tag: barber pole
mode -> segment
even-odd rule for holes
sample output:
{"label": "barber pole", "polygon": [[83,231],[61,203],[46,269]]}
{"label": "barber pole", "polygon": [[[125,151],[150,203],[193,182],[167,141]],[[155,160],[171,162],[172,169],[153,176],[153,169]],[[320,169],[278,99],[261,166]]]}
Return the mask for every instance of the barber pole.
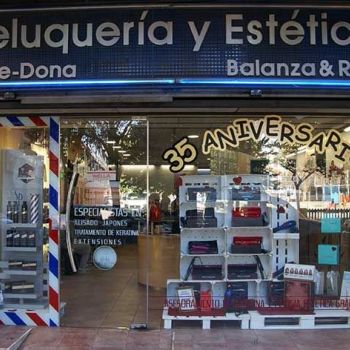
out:
{"label": "barber pole", "polygon": [[50,184],[49,189],[49,304],[50,326],[59,326],[60,297],[59,294],[59,163],[60,153],[59,134],[60,136],[59,119],[56,117],[50,117],[50,130],[49,153],[50,170],[49,181]]}

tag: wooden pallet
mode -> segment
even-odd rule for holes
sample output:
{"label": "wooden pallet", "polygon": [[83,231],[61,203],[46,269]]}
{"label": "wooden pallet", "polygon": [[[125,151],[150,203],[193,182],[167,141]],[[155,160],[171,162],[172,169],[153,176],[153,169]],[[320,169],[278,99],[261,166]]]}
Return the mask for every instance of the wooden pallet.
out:
{"label": "wooden pallet", "polygon": [[350,311],[344,310],[331,310],[315,310],[314,314],[306,315],[295,314],[291,315],[262,315],[255,311],[249,311],[250,319],[250,328],[253,329],[320,329],[343,328],[350,328]]}
{"label": "wooden pallet", "polygon": [[164,329],[172,329],[172,321],[202,321],[202,329],[211,329],[211,321],[240,321],[241,325],[241,329],[249,329],[249,323],[250,317],[248,314],[244,314],[237,316],[233,313],[226,314],[225,316],[182,316],[184,315],[178,316],[169,316],[168,311],[166,307],[163,311]]}

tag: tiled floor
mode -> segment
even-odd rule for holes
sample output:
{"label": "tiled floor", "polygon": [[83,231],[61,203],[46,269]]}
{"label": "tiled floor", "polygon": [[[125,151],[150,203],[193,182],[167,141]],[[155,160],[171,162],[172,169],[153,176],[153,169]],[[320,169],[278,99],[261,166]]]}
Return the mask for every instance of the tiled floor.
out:
{"label": "tiled floor", "polygon": [[131,350],[207,350],[308,350],[350,350],[350,331],[342,330],[282,331],[260,331],[233,329],[219,329],[205,330],[197,329],[178,329],[171,331],[162,330],[136,331],[122,331],[114,329],[88,329],[66,328],[50,329],[38,327],[34,329],[20,349],[25,350]]}
{"label": "tiled floor", "polygon": [[18,326],[16,327],[4,326],[0,326],[0,350],[7,349],[19,338],[27,332],[29,328],[25,327]]}
{"label": "tiled floor", "polygon": [[[63,328],[48,328],[42,327],[34,328],[20,350],[153,350],[157,349],[184,350],[287,350],[350,350],[350,330],[265,331],[241,330],[221,322],[213,326],[212,330],[202,330],[199,324],[193,323],[176,323],[172,331],[161,329],[161,312],[165,291],[150,291],[149,330],[141,331],[133,331],[117,329],[117,327],[129,327],[131,323],[145,322],[145,288],[137,284],[137,264],[135,247],[128,247],[119,251],[119,261],[116,269],[109,272],[98,271],[94,269],[86,274],[63,277],[62,287],[63,295],[62,300],[67,302],[66,313],[62,320]],[[12,338],[12,334],[19,334],[23,327],[0,327],[0,350],[2,343]]]}
{"label": "tiled floor", "polygon": [[[61,290],[62,294],[61,301],[66,302],[65,312],[62,322],[63,326],[72,327],[106,327],[111,328],[124,327],[128,327],[133,323],[145,323],[146,319],[146,288],[137,282],[137,244],[130,244],[118,249],[118,262],[116,268],[110,271],[100,271],[93,267],[86,274],[78,274],[70,276],[63,276],[62,281]],[[165,289],[161,290],[149,289],[149,316],[148,323],[150,327],[158,329],[161,328],[161,315],[166,293]]]}

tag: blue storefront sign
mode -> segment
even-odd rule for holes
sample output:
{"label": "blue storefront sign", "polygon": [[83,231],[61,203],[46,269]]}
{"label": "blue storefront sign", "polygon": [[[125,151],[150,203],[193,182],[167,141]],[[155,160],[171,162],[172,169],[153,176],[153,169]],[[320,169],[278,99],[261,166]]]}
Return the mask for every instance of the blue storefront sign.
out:
{"label": "blue storefront sign", "polygon": [[85,10],[22,12],[9,12],[0,14],[0,87],[9,87],[58,84],[65,85],[144,84],[195,84],[286,85],[347,87],[350,83],[350,9],[275,8],[194,8],[152,9],[120,8]]}

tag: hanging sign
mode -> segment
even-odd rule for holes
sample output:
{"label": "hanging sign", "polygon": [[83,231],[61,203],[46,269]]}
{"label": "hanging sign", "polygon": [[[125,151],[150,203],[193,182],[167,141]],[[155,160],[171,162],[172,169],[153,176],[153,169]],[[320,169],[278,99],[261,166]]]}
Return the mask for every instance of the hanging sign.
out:
{"label": "hanging sign", "polygon": [[73,222],[74,226],[73,231],[73,243],[76,244],[102,245],[107,246],[117,246],[122,244],[122,237],[128,237],[137,236],[138,234],[139,223],[142,219],[138,210],[133,210],[129,211],[123,208],[116,207],[96,206],[73,206]]}
{"label": "hanging sign", "polygon": [[[242,141],[250,140],[257,141],[267,138],[277,141],[281,144],[295,145],[296,144],[303,146],[320,154],[324,153],[328,149],[333,149],[335,158],[342,162],[349,158],[350,152],[350,145],[342,139],[341,133],[331,128],[328,132],[320,132],[314,135],[314,127],[310,124],[306,123],[302,123],[295,125],[283,120],[280,116],[274,115],[269,115],[263,118],[255,120],[244,118],[236,119],[224,129],[207,130],[204,134],[202,142],[202,153],[207,155],[213,150],[220,151],[224,151],[228,148],[237,148]],[[181,171],[189,161],[193,162],[198,157],[198,152],[196,148],[190,144],[187,138],[183,138],[172,147],[163,153],[163,159],[170,163],[170,170],[175,173]]]}

